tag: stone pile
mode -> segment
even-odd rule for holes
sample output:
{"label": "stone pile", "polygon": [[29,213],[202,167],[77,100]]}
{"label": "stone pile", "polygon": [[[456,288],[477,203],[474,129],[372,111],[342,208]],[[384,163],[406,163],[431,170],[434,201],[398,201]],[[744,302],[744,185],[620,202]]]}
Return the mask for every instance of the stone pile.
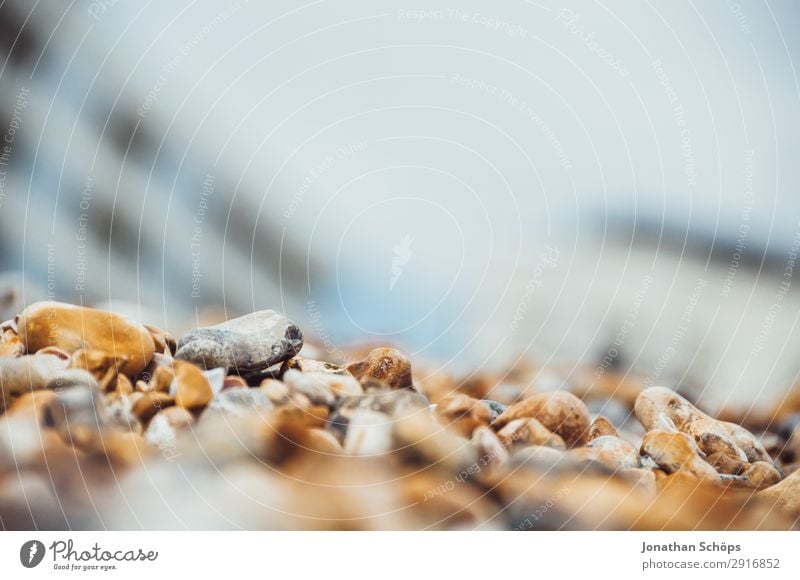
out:
{"label": "stone pile", "polygon": [[261,311],[189,332],[178,341],[165,331],[113,313],[56,302],[32,304],[0,327],[0,521],[6,529],[114,528],[153,529],[789,529],[799,527],[800,500],[800,396],[792,394],[765,416],[713,418],[673,389],[645,387],[633,377],[594,377],[521,365],[502,375],[478,374],[463,380],[416,366],[393,347],[354,352],[351,360],[324,361],[294,323],[275,311]]}

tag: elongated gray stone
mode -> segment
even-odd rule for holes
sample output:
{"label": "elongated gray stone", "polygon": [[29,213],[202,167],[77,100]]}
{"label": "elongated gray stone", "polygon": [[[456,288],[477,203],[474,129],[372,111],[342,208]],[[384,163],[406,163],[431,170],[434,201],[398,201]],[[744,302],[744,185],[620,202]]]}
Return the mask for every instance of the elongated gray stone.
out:
{"label": "elongated gray stone", "polygon": [[226,373],[231,372],[245,376],[259,373],[276,364],[295,356],[302,349],[303,339],[300,329],[283,315],[271,310],[262,310],[212,326],[195,329],[184,336],[179,343],[176,358],[188,361],[207,369],[220,367],[225,369]]}

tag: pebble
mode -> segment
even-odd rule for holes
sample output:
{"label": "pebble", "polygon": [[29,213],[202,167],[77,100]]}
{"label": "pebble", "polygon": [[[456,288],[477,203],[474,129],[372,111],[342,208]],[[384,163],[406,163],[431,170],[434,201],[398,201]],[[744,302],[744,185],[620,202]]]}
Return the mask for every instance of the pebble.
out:
{"label": "pebble", "polygon": [[119,429],[123,431],[132,431],[140,434],[142,431],[142,424],[138,417],[134,414],[132,408],[135,398],[128,394],[113,393],[105,398],[105,413],[107,418],[107,422],[110,427]]}
{"label": "pebble", "polygon": [[569,447],[580,444],[587,436],[590,423],[590,416],[585,404],[572,394],[565,391],[555,391],[536,394],[510,406],[494,423],[495,429],[500,429],[511,421],[521,418],[535,418],[549,430],[560,435]]}
{"label": "pebble", "polygon": [[157,414],[163,409],[170,407],[176,404],[175,397],[163,392],[151,391],[139,395],[131,405],[131,411],[139,420],[142,424],[146,424]]}
{"label": "pebble", "polygon": [[145,432],[144,437],[145,441],[149,444],[157,447],[161,449],[174,449],[177,445],[177,434],[176,430],[169,422],[166,416],[159,413],[152,418]]}
{"label": "pebble", "polygon": [[566,444],[563,438],[559,435],[552,432],[544,426],[541,422],[534,418],[520,418],[510,422],[499,431],[498,435],[506,447],[519,446],[544,446],[553,448],[562,451],[566,450]]}
{"label": "pebble", "polygon": [[494,422],[507,409],[507,405],[493,400],[487,399],[482,399],[481,401],[489,410],[491,414],[490,422]]}
{"label": "pebble", "polygon": [[391,390],[383,386],[379,388],[369,388],[365,394],[343,398],[338,407],[338,413],[346,417],[350,416],[355,410],[362,409],[372,410],[386,414],[393,418],[423,411],[427,409],[429,402],[425,396],[411,389]]}
{"label": "pebble", "polygon": [[347,369],[343,366],[328,362],[300,357],[293,357],[283,362],[279,371],[279,375],[282,379],[287,370],[294,370],[306,373],[318,373],[349,376],[352,376]]}
{"label": "pebble", "polygon": [[377,455],[389,452],[392,448],[392,419],[385,414],[369,410],[358,410],[350,416],[344,443],[344,450],[347,454],[364,456]]}
{"label": "pebble", "polygon": [[714,468],[701,457],[692,438],[684,433],[658,430],[652,430],[645,435],[641,448],[641,453],[648,455],[666,472],[671,474],[681,471],[685,471],[698,478],[716,482],[720,481],[720,476]]}
{"label": "pebble", "polygon": [[28,353],[32,353],[49,346],[55,346],[70,354],[82,349],[102,351],[116,357],[120,365],[120,371],[133,377],[143,370],[153,357],[155,350],[154,342],[146,328],[122,316],[109,312],[57,302],[46,301],[32,304],[23,310],[17,322],[19,335],[26,347]]}
{"label": "pebble", "polygon": [[[756,437],[746,429],[733,423],[716,420],[702,412],[682,396],[664,387],[652,387],[643,391],[637,398],[634,409],[637,417],[644,427],[649,430],[655,428],[681,432],[690,436],[698,449],[708,456],[714,458],[714,462],[727,471],[733,470],[736,462],[772,462],[771,458]],[[731,460],[726,462],[720,458],[723,454]]]}
{"label": "pebble", "polygon": [[322,454],[339,454],[344,452],[342,446],[333,434],[328,431],[318,428],[311,428],[306,431],[306,435],[303,441],[303,445],[310,450]]}
{"label": "pebble", "polygon": [[325,404],[329,406],[333,406],[338,397],[360,396],[363,392],[361,384],[353,377],[348,374],[332,374],[314,371],[310,372],[303,372],[292,369],[283,374],[283,381],[287,386],[290,393],[297,392],[304,394],[315,404]]}
{"label": "pebble", "polygon": [[286,384],[279,380],[269,378],[263,380],[260,385],[260,389],[266,394],[273,404],[278,405],[282,405],[290,400],[289,390]]}
{"label": "pebble", "polygon": [[778,483],[784,478],[781,473],[771,462],[763,461],[755,461],[747,466],[742,475],[751,486],[760,489],[769,487]]}
{"label": "pebble", "polygon": [[303,346],[303,338],[300,329],[283,315],[271,310],[262,310],[212,326],[199,328],[191,331],[180,340],[177,346],[176,358],[191,362],[206,369],[221,367],[226,373],[230,371],[240,375],[255,375],[296,355]]}
{"label": "pebble", "polygon": [[274,404],[263,390],[259,388],[243,387],[231,387],[223,390],[216,395],[206,409],[204,415],[211,413],[219,413],[230,416],[241,416],[255,410],[262,414],[270,411],[274,408]]}
{"label": "pebble", "polygon": [[[344,366],[324,361],[325,349],[259,354],[252,366],[234,365],[234,351],[250,347],[258,325],[237,318],[180,344],[191,352],[211,343],[208,353],[222,359],[223,365],[197,365],[186,359],[165,330],[126,321],[153,342],[153,355],[136,375],[126,371],[133,355],[93,343],[73,344],[66,340],[69,315],[59,304],[59,340],[28,352],[13,320],[0,326],[0,377],[4,413],[0,418],[0,506],[6,526],[28,512],[10,483],[43,473],[58,491],[55,502],[41,498],[47,512],[35,520],[84,528],[75,514],[95,514],[109,526],[163,523],[161,513],[174,512],[175,524],[197,527],[198,521],[243,527],[319,528],[502,529],[523,525],[537,529],[741,529],[793,527],[800,512],[800,473],[797,469],[800,402],[781,404],[780,425],[728,409],[721,420],[701,412],[693,403],[667,389],[643,389],[633,378],[618,397],[616,376],[602,389],[583,389],[571,370],[557,368],[550,385],[536,367],[473,374],[466,381],[437,370],[412,377],[409,359],[395,349],[373,349],[361,361]],[[130,505],[113,492],[121,481]],[[155,496],[170,510],[150,509]],[[113,315],[88,309],[94,319]]]}
{"label": "pebble", "polygon": [[45,388],[50,380],[60,371],[66,367],[65,363],[56,357],[27,355],[19,357],[7,358],[0,358],[0,384],[2,395],[2,409],[8,408],[15,398],[27,392]]}
{"label": "pebble", "polygon": [[608,436],[619,437],[619,434],[617,430],[609,420],[602,416],[598,416],[592,423],[589,428],[588,439],[590,442],[600,437]]}
{"label": "pebble", "polygon": [[614,470],[639,468],[640,464],[639,450],[633,445],[627,441],[617,436],[611,435],[604,435],[595,438],[586,445],[585,449],[589,449],[596,454],[595,457],[600,461],[609,466]]}
{"label": "pebble", "polygon": [[800,470],[796,470],[782,481],[763,490],[758,493],[759,497],[767,498],[774,501],[781,507],[797,515],[800,515]]}
{"label": "pebble", "polygon": [[66,386],[57,392],[52,405],[53,426],[65,442],[72,444],[79,447],[92,445],[97,441],[99,432],[106,427],[106,417],[104,411],[104,403],[97,384],[90,386],[80,384]]}
{"label": "pebble", "polygon": [[464,394],[456,394],[440,400],[436,408],[436,412],[446,424],[451,425],[466,437],[470,437],[472,433],[477,427],[489,425],[492,421],[493,414],[490,408],[480,400]]}
{"label": "pebble", "polygon": [[113,389],[116,385],[116,380],[120,369],[123,363],[128,358],[123,356],[115,356],[103,351],[83,349],[79,349],[72,354],[69,361],[69,368],[83,369],[93,376],[98,383],[102,391],[106,392]]}
{"label": "pebble", "polygon": [[176,360],[174,364],[174,379],[169,391],[174,394],[175,404],[190,411],[196,412],[200,411],[210,403],[214,396],[212,387],[201,368],[187,362]]}
{"label": "pebble", "polygon": [[411,364],[407,356],[398,350],[391,348],[376,348],[369,352],[364,360],[349,364],[346,368],[354,377],[363,383],[369,379],[383,383],[392,389],[404,389],[413,387]]}
{"label": "pebble", "polygon": [[505,444],[501,440],[498,436],[490,427],[481,425],[477,427],[472,431],[471,442],[475,448],[480,461],[492,465],[501,465],[507,463],[510,459],[510,455]]}
{"label": "pebble", "polygon": [[144,327],[149,333],[154,342],[156,353],[174,355],[177,349],[177,343],[173,336],[167,332],[152,325],[144,324]]}
{"label": "pebble", "polygon": [[8,328],[3,330],[0,336],[0,357],[19,357],[25,354],[25,346],[15,330]]}

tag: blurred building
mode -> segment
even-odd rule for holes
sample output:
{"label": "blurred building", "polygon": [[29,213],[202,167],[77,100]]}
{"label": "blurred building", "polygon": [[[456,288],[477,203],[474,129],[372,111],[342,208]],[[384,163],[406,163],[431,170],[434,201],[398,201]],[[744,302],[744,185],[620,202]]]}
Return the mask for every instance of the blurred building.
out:
{"label": "blurred building", "polygon": [[795,63],[800,50],[798,7],[788,0],[756,5],[678,2],[656,6],[628,2],[502,3],[462,2],[457,9],[431,2],[405,7],[384,0],[327,2],[199,2],[170,6],[111,0],[64,3],[10,1],[0,7],[4,61],[0,75],[5,136],[10,137],[0,193],[0,266],[26,275],[29,293],[94,303],[126,301],[177,332],[207,307],[233,314],[264,307],[280,308],[333,349],[350,341],[392,342],[452,369],[503,368],[522,354],[534,354],[545,366],[578,359],[604,370],[636,368],[656,382],[709,385],[715,401],[766,401],[796,379],[799,345],[795,328],[800,305],[793,278],[800,225],[800,92]]}

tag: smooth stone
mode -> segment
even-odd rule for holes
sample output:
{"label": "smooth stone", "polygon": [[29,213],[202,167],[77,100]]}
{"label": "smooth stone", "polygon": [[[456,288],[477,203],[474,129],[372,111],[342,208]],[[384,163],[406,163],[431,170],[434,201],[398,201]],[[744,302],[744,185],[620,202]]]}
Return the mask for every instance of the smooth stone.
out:
{"label": "smooth stone", "polygon": [[535,418],[551,431],[560,435],[569,446],[580,444],[588,434],[590,423],[590,416],[587,407],[579,398],[565,391],[555,391],[538,393],[511,405],[494,423],[494,428],[499,429],[515,419],[524,418]]}
{"label": "smooth stone", "polygon": [[155,350],[155,345],[151,336],[146,328],[120,315],[109,312],[57,302],[46,301],[36,303],[24,309],[17,322],[19,336],[25,344],[28,352],[33,353],[41,349],[54,346],[70,354],[82,349],[102,351],[117,357],[122,372],[131,376],[136,375],[144,369],[153,357]]}
{"label": "smooth stone", "polygon": [[392,448],[392,434],[393,426],[392,419],[383,413],[367,410],[359,410],[351,416],[344,443],[344,450],[347,454],[363,456],[380,455],[389,452]]}
{"label": "smooth stone", "polygon": [[174,449],[177,444],[177,435],[175,427],[171,425],[168,418],[160,412],[152,418],[144,434],[144,438],[147,443],[162,449]]}
{"label": "smooth stone", "polygon": [[347,365],[347,370],[357,379],[363,383],[370,379],[381,382],[393,389],[411,388],[413,386],[411,364],[407,356],[398,350],[391,348],[376,348],[369,352],[364,360]]}
{"label": "smooth stone", "polygon": [[338,409],[338,414],[348,418],[357,410],[365,409],[383,413],[391,417],[427,409],[429,402],[425,396],[411,389],[395,390],[368,390],[366,394],[344,398]]}
{"label": "smooth stone", "polygon": [[25,346],[24,344],[16,332],[10,328],[5,329],[0,329],[2,333],[0,336],[0,357],[18,357],[25,354]]}
{"label": "smooth stone", "polygon": [[221,367],[226,373],[231,372],[241,375],[252,375],[265,371],[270,367],[296,355],[303,346],[303,338],[300,329],[284,316],[272,310],[262,310],[212,326],[192,330],[179,341],[176,358],[188,361],[206,369]]}
{"label": "smooth stone", "polygon": [[74,369],[66,369],[67,362],[59,357],[51,355],[27,355],[22,357],[12,358],[0,358],[0,390],[2,394],[0,401],[0,411],[6,408],[16,398],[26,393],[44,389],[54,389],[78,382],[83,384],[94,385],[94,379],[85,371]]}
{"label": "smooth stone", "polygon": [[302,372],[295,370],[288,370],[283,377],[283,381],[288,388],[290,393],[300,393],[306,396],[314,404],[322,404],[333,406],[337,397],[345,397],[362,395],[363,391],[361,384],[353,377],[348,374],[344,375],[316,372]]}
{"label": "smooth stone", "polygon": [[271,410],[275,407],[265,391],[259,388],[243,387],[234,387],[225,389],[216,395],[206,409],[204,416],[208,414],[221,414],[233,416],[241,416],[250,412],[254,409],[263,413]]}
{"label": "smooth stone", "polygon": [[72,385],[58,391],[52,405],[52,412],[54,427],[65,442],[79,446],[87,444],[96,439],[96,434],[107,427],[107,419],[105,414],[104,403],[98,386]]}
{"label": "smooth stone", "polygon": [[684,433],[658,430],[648,431],[643,440],[640,452],[649,456],[667,473],[672,474],[681,471],[685,471],[697,478],[715,482],[720,481],[720,476],[713,466],[708,463],[702,458],[698,449],[692,438]]}
{"label": "smooth stone", "polygon": [[287,370],[294,370],[304,372],[312,372],[328,374],[343,375],[351,376],[347,369],[343,366],[328,362],[300,357],[294,357],[282,362],[279,373],[281,377]]}
{"label": "smooth stone", "polygon": [[781,507],[799,515],[800,515],[800,470],[796,470],[780,482],[765,489],[759,492],[758,495],[775,501]]}
{"label": "smooth stone", "polygon": [[138,418],[143,424],[147,424],[150,420],[162,410],[175,405],[175,398],[167,394],[156,391],[143,393],[132,403],[131,410],[132,414]]}
{"label": "smooth stone", "polygon": [[175,403],[178,406],[194,412],[200,411],[210,403],[214,396],[214,391],[203,370],[193,364],[179,360],[173,362],[174,379],[170,387],[170,394],[174,393]]}
{"label": "smooth stone", "polygon": [[507,409],[507,405],[493,400],[487,399],[483,399],[481,402],[488,407],[491,413],[491,422],[494,422]]}

